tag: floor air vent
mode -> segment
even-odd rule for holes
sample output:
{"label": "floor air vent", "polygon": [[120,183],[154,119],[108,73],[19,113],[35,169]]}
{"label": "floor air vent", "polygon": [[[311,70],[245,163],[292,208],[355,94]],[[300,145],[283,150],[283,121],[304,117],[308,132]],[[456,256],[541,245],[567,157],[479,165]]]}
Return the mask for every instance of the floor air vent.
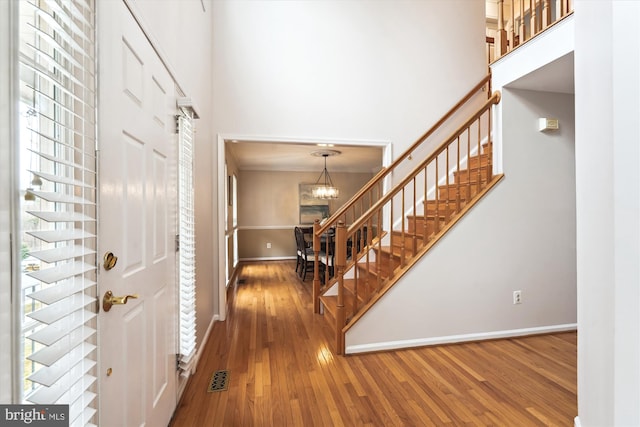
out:
{"label": "floor air vent", "polygon": [[229,374],[229,370],[220,370],[214,372],[209,383],[207,392],[211,392],[226,391],[228,388]]}

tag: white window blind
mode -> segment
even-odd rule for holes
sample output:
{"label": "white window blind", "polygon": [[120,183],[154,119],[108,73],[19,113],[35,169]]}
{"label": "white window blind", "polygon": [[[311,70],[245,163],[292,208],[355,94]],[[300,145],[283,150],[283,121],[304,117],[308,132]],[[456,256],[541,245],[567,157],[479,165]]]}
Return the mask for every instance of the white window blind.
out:
{"label": "white window blind", "polygon": [[180,357],[179,368],[183,377],[188,377],[192,368],[196,347],[196,318],[195,305],[196,301],[195,282],[195,233],[194,214],[193,149],[193,117],[192,112],[186,111],[178,117],[179,133],[179,267],[180,311],[179,346]]}
{"label": "white window blind", "polygon": [[23,199],[21,208],[22,240],[23,339],[24,401],[36,404],[70,404],[70,426],[93,425],[97,406],[96,361],[96,209],[95,40],[94,17],[95,5],[93,0],[24,0],[19,2],[20,32],[20,183]]}

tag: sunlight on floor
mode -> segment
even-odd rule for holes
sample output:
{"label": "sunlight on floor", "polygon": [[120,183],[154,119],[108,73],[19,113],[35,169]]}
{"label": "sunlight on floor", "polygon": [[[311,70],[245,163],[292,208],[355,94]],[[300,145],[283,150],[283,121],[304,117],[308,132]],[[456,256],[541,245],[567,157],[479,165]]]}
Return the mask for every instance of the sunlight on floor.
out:
{"label": "sunlight on floor", "polygon": [[316,354],[317,359],[320,365],[324,366],[326,365],[327,366],[333,364],[334,360],[333,354],[331,351],[327,346],[323,344],[317,351]]}

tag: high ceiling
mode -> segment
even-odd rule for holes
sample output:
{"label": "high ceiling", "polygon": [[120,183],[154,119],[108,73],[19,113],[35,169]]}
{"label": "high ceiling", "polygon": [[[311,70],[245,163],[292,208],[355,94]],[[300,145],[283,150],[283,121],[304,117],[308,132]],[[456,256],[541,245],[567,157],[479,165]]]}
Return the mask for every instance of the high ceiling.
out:
{"label": "high ceiling", "polygon": [[320,173],[324,166],[324,157],[313,156],[311,152],[328,149],[340,151],[340,155],[331,156],[327,158],[327,168],[330,172],[376,172],[381,168],[383,148],[382,146],[368,146],[337,144],[329,147],[316,144],[297,142],[289,142],[245,141],[240,140],[236,142],[226,141],[227,145],[240,170],[305,171],[316,171]]}

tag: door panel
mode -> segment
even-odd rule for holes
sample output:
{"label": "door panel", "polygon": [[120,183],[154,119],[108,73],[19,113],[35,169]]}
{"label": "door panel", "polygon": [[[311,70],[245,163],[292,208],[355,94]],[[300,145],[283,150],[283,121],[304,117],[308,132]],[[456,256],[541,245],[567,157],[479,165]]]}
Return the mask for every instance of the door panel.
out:
{"label": "door panel", "polygon": [[99,92],[100,132],[100,193],[99,254],[113,252],[119,260],[112,270],[101,269],[98,284],[101,298],[110,289],[115,296],[136,296],[99,314],[100,364],[100,426],[167,426],[176,404],[176,332],[177,316],[174,238],[176,233],[175,219],[177,200],[174,185],[170,184],[177,166],[175,126],[172,117],[176,114],[174,82],[122,1],[99,2],[100,37],[100,83]]}

